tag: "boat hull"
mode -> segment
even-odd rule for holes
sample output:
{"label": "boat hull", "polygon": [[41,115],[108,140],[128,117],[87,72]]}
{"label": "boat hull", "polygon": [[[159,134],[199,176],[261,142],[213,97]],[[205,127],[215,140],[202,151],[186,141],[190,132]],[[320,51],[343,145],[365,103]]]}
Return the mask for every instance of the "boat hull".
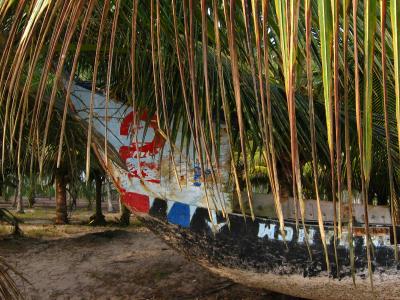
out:
{"label": "boat hull", "polygon": [[[288,200],[282,204],[285,221],[284,238],[276,219],[258,217],[253,220],[234,213],[233,196],[230,180],[231,163],[227,131],[221,128],[220,139],[221,146],[219,159],[220,169],[215,173],[216,168],[209,166],[202,169],[190,140],[185,142],[184,136],[178,135],[175,141],[166,140],[157,125],[156,118],[149,118],[145,112],[139,115],[129,107],[111,99],[108,104],[109,110],[107,115],[104,110],[106,100],[103,94],[94,94],[93,127],[99,137],[108,129],[107,152],[104,141],[92,143],[92,147],[104,169],[114,182],[121,195],[121,201],[135,213],[146,226],[179,251],[215,272],[239,282],[295,296],[318,299],[366,299],[372,297],[367,265],[364,228],[355,226],[352,233],[354,250],[356,287],[352,282],[352,272],[349,259],[350,245],[349,233],[345,229],[336,243],[338,264],[335,259],[334,231],[330,223],[326,223],[325,229],[330,273],[327,267],[319,228],[315,222],[317,214],[315,202],[306,200],[306,216],[313,221],[304,228],[291,219],[295,213],[295,204]],[[394,246],[391,234],[389,209],[370,210],[371,238],[374,250],[373,261],[373,280],[376,293],[382,299],[396,299],[400,293],[399,286],[400,280],[398,268],[394,258]],[[71,101],[79,119],[88,120],[91,104],[91,91],[74,83],[71,94]],[[269,211],[275,211],[273,196],[261,195],[255,199],[256,215],[270,216]],[[322,211],[325,221],[333,221],[332,202],[323,202]],[[355,222],[363,220],[361,207],[354,205]],[[179,153],[177,145],[189,145],[187,153]],[[116,153],[113,157],[110,152]]]}
{"label": "boat hull", "polygon": [[[246,285],[304,298],[315,299],[371,299],[375,293],[381,299],[400,299],[400,272],[394,259],[394,248],[389,245],[374,243],[373,276],[374,294],[372,294],[368,273],[364,241],[361,236],[354,239],[355,259],[355,285],[353,284],[349,259],[349,248],[344,242],[337,247],[339,268],[337,273],[335,261],[333,243],[329,245],[328,250],[331,272],[328,277],[323,250],[318,231],[314,224],[306,228],[309,233],[309,246],[313,256],[311,261],[302,230],[296,231],[295,224],[288,222],[285,228],[287,233],[294,229],[289,241],[284,241],[277,230],[278,226],[276,220],[257,218],[253,221],[249,218],[245,220],[241,215],[229,214],[230,226],[222,216],[210,215],[206,209],[198,208],[193,214],[189,225],[185,226],[171,223],[171,220],[184,220],[184,209],[180,213],[173,210],[174,206],[163,200],[155,199],[149,209],[148,213],[139,213],[133,209],[145,226],[154,232],[175,249],[215,273]],[[325,231],[329,232],[332,228],[327,226]]]}

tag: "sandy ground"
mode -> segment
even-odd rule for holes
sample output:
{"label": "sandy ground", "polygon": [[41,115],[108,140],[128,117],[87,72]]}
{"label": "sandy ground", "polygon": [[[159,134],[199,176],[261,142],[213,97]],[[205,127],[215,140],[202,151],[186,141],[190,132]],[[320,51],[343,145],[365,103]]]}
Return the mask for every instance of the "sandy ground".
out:
{"label": "sandy ground", "polygon": [[[8,236],[6,226],[0,224],[0,255],[3,257],[29,280],[30,284],[24,283],[17,278],[18,285],[26,299],[283,299],[288,300],[292,298],[262,290],[252,289],[214,275],[170,248],[150,231],[133,219],[133,225],[123,228],[113,226],[97,227],[76,224],[60,226],[52,225],[41,210],[35,212],[36,218],[30,219],[29,210],[25,217],[25,223],[22,227],[25,236],[17,238]],[[77,218],[83,216],[75,213],[75,223]],[[106,215],[109,220],[117,216]]]}
{"label": "sandy ground", "polygon": [[18,283],[24,295],[29,299],[285,299],[287,298],[261,290],[254,290],[215,276],[194,263],[189,261],[171,249],[149,231],[143,228],[137,228],[126,230],[103,228],[96,228],[95,232],[83,233],[71,233],[61,238],[36,238],[26,237],[15,239],[6,238],[0,241],[0,254],[29,280],[32,285]]}

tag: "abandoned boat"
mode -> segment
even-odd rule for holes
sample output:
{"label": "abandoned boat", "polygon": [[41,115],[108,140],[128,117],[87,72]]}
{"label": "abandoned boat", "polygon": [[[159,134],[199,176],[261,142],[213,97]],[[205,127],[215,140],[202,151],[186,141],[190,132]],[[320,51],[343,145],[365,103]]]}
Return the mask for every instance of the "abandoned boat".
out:
{"label": "abandoned boat", "polygon": [[[223,148],[227,143],[222,142],[218,186],[212,186],[210,170],[206,170],[204,179],[193,152],[181,153],[165,137],[157,127],[157,120],[144,113],[136,117],[132,108],[113,100],[109,100],[107,116],[105,109],[105,97],[98,93],[94,97],[94,114],[93,125],[98,134],[103,135],[107,132],[107,152],[103,143],[94,143],[93,147],[104,168],[113,180],[121,195],[121,199],[130,210],[137,215],[144,224],[173,247],[212,271],[238,282],[290,295],[313,299],[367,299],[377,295],[383,299],[392,299],[400,295],[399,277],[400,271],[394,256],[395,247],[389,207],[370,206],[369,222],[373,249],[373,280],[374,290],[372,294],[368,274],[363,209],[361,204],[354,204],[354,221],[353,235],[355,283],[353,283],[350,262],[350,244],[349,233],[346,225],[337,243],[337,265],[335,261],[335,255],[332,202],[321,201],[330,269],[329,274],[325,262],[323,245],[317,221],[317,206],[314,200],[306,200],[306,226],[296,225],[295,205],[292,198],[282,199],[282,209],[285,221],[285,238],[280,233],[279,222],[274,213],[274,202],[270,194],[254,194],[255,219],[241,213],[236,209],[230,180],[230,160],[228,148]],[[82,84],[74,83],[71,98],[74,112],[80,120],[88,120],[91,92]],[[106,154],[112,152],[118,153],[119,159]],[[221,140],[227,137],[222,133]],[[308,248],[312,251],[310,259]]]}
{"label": "abandoned boat", "polygon": [[[211,270],[239,282],[305,298],[334,299],[400,298],[400,282],[397,245],[400,221],[399,189],[400,101],[400,1],[328,1],[241,0],[125,1],[116,0],[32,1],[0,0],[0,101],[3,105],[0,120],[3,128],[1,163],[9,160],[21,183],[27,161],[31,172],[37,168],[41,174],[48,149],[58,149],[56,169],[61,169],[63,149],[80,154],[86,145],[86,179],[90,172],[91,147],[120,192],[122,201],[151,229],[172,246]],[[70,148],[64,135],[70,117],[76,118],[84,130],[81,142]],[[253,192],[250,175],[257,154],[268,191],[259,193]],[[363,204],[353,203],[353,188],[361,191]],[[342,196],[345,178],[349,196],[346,204]],[[78,79],[92,81],[90,90]],[[95,93],[96,88],[103,88],[107,97]],[[59,128],[51,123],[56,114],[60,124]],[[387,206],[368,205],[379,203]]]}

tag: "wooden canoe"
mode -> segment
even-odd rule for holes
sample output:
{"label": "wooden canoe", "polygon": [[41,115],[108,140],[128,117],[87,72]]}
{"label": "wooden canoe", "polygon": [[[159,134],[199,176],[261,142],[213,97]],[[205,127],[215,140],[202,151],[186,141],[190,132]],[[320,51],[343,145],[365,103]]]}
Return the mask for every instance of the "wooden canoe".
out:
{"label": "wooden canoe", "polygon": [[[306,204],[307,221],[306,228],[295,226],[293,201],[289,198],[283,205],[285,220],[285,241],[280,233],[278,221],[268,212],[273,210],[273,202],[270,195],[257,195],[259,216],[253,220],[235,212],[229,180],[230,170],[230,159],[226,141],[222,141],[220,161],[221,168],[217,183],[211,179],[211,171],[206,169],[204,178],[189,141],[188,152],[183,154],[166,140],[156,121],[145,114],[136,117],[138,123],[133,125],[134,115],[132,109],[116,101],[110,100],[107,120],[109,153],[113,152],[119,154],[119,161],[110,157],[106,159],[103,143],[94,143],[93,147],[104,167],[121,193],[121,199],[141,220],[145,225],[173,247],[212,271],[241,283],[290,295],[313,299],[370,299],[375,295],[381,299],[400,299],[400,268],[394,259],[393,233],[390,224],[389,208],[371,207],[370,223],[373,248],[373,274],[374,294],[368,278],[364,230],[361,223],[363,219],[361,207],[355,206],[355,220],[357,225],[352,232],[355,255],[355,286],[353,282],[349,258],[349,234],[346,227],[337,243],[338,265],[335,263],[332,220],[332,202],[323,202],[322,209],[324,214],[326,237],[331,273],[328,274],[319,230],[316,220],[315,201],[309,200]],[[77,117],[84,121],[88,120],[90,101],[90,91],[81,84],[74,84],[71,98]],[[94,127],[99,135],[105,134],[105,97],[97,93],[94,98]],[[313,255],[310,259],[307,242]],[[306,242],[305,230],[309,235]],[[178,137],[176,144],[181,142]],[[222,133],[222,139],[227,137]]]}

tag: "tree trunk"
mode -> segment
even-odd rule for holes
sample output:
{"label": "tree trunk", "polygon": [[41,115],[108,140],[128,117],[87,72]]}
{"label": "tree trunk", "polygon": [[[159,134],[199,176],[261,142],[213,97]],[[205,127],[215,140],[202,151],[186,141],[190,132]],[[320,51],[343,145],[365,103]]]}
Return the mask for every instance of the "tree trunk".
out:
{"label": "tree trunk", "polygon": [[15,188],[14,195],[14,199],[12,205],[13,208],[16,207],[17,203],[18,193],[18,187],[19,183],[17,181],[17,186]]}
{"label": "tree trunk", "polygon": [[105,218],[102,212],[102,208],[101,204],[102,198],[102,191],[103,179],[101,175],[95,175],[95,215],[91,217],[91,224],[96,225],[103,225],[107,222],[105,222]]}
{"label": "tree trunk", "polygon": [[17,205],[16,212],[19,213],[24,213],[23,201],[22,194],[22,180],[20,180],[18,181],[17,194]]}
{"label": "tree trunk", "polygon": [[87,206],[87,210],[90,210],[91,212],[93,204],[92,201],[93,203],[92,198],[92,197],[90,194],[87,198],[88,203]]}
{"label": "tree trunk", "polygon": [[102,180],[101,176],[96,176],[95,182],[96,186],[96,217],[97,219],[102,218],[104,218],[104,216],[102,213],[102,208],[101,204],[102,198]]}
{"label": "tree trunk", "polygon": [[114,212],[114,210],[111,197],[111,183],[108,179],[107,181],[106,187],[107,191],[107,196],[108,212],[110,212],[110,213]]}
{"label": "tree trunk", "polygon": [[71,211],[77,208],[77,193],[75,188],[73,186],[70,190],[70,199],[71,197],[70,205],[70,209]]}
{"label": "tree trunk", "polygon": [[5,188],[4,199],[5,202],[9,202],[9,200],[10,200],[8,196],[9,196],[9,188],[6,184]]}
{"label": "tree trunk", "polygon": [[56,203],[56,216],[55,223],[58,224],[67,224],[68,222],[67,206],[66,195],[66,180],[64,175],[60,173],[57,172],[57,173],[55,177]]}
{"label": "tree trunk", "polygon": [[28,202],[29,208],[32,208],[34,206],[35,202],[35,190],[34,183],[31,182],[31,186],[29,192],[28,198]]}
{"label": "tree trunk", "polygon": [[120,214],[124,213],[123,212],[123,206],[121,198],[121,194],[118,195],[119,210]]}
{"label": "tree trunk", "polygon": [[119,195],[120,211],[120,222],[119,222],[121,226],[128,226],[130,223],[130,217],[131,213],[129,209],[122,203],[121,199],[121,195]]}
{"label": "tree trunk", "polygon": [[33,207],[35,203],[35,198],[34,194],[30,194],[28,200],[28,202],[29,208],[33,208]]}
{"label": "tree trunk", "polygon": [[0,179],[0,197],[3,198],[3,192],[4,184],[3,180]]}

